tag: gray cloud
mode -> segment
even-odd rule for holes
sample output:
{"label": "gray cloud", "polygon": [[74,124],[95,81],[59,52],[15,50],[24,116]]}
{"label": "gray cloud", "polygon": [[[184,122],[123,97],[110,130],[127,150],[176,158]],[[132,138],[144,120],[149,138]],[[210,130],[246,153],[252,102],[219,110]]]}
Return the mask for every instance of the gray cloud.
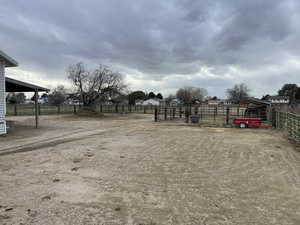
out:
{"label": "gray cloud", "polygon": [[[300,38],[299,18],[300,3],[296,0],[253,0],[249,1],[239,0],[226,1],[222,0],[203,0],[197,1],[189,0],[153,1],[141,0],[120,1],[116,0],[78,1],[80,0],[64,1],[57,0],[47,1],[19,0],[15,1],[3,0],[0,10],[0,35],[1,49],[13,56],[21,63],[17,73],[32,74],[32,79],[37,78],[46,80],[53,85],[54,81],[60,82],[65,79],[65,69],[68,64],[83,61],[89,64],[105,63],[114,66],[126,74],[132,88],[173,90],[178,87],[186,85],[192,85],[204,87],[210,91],[209,95],[224,95],[225,89],[237,82],[246,82],[250,84],[254,95],[261,95],[265,92],[275,92],[281,82],[298,82],[300,55],[300,48],[298,43]],[[260,81],[266,82],[262,87]],[[272,70],[274,66],[276,71]]]}

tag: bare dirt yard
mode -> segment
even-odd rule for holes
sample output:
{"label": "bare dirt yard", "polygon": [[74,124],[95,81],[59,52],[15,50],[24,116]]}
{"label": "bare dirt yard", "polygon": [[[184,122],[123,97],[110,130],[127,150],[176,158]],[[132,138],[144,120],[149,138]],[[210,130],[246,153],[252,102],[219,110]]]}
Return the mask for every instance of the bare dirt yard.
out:
{"label": "bare dirt yard", "polygon": [[278,132],[271,130],[253,129],[203,128],[168,122],[154,123],[151,116],[137,115],[125,115],[100,118],[82,118],[71,116],[42,116],[41,121],[41,128],[32,129],[33,117],[16,117],[18,127],[15,132],[5,137],[0,137],[0,225],[34,225],[94,225],[98,224],[109,225],[163,225],[167,224],[198,225],[293,225],[300,225],[300,153]]}

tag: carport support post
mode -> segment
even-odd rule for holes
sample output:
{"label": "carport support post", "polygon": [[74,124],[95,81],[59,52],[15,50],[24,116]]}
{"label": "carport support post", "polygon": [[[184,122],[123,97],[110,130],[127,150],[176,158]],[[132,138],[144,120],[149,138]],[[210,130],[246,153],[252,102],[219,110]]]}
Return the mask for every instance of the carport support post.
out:
{"label": "carport support post", "polygon": [[35,89],[35,124],[37,129],[39,124],[39,120],[38,117],[39,119],[38,106],[38,91],[39,90]]}

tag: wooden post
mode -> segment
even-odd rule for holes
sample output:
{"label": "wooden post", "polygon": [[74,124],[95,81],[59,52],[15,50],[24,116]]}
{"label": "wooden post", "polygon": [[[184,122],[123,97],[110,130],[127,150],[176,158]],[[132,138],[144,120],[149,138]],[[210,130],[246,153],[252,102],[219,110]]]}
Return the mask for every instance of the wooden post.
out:
{"label": "wooden post", "polygon": [[226,125],[229,125],[229,114],[230,110],[229,112],[230,108],[228,106],[226,109]]}
{"label": "wooden post", "polygon": [[122,113],[126,112],[125,111],[125,107],[123,103],[122,108]]}
{"label": "wooden post", "polygon": [[216,121],[217,111],[217,107],[215,107],[214,112],[214,121]]}
{"label": "wooden post", "polygon": [[38,107],[38,89],[35,89],[35,124],[36,128],[38,128],[39,122]]}
{"label": "wooden post", "polygon": [[189,117],[190,107],[185,107],[185,122],[188,123],[189,123]]}
{"label": "wooden post", "polygon": [[203,118],[203,110],[201,106],[200,108],[200,115],[201,121]]}
{"label": "wooden post", "polygon": [[77,112],[76,109],[76,104],[75,106],[74,104],[73,109],[74,114],[78,113]]}
{"label": "wooden post", "polygon": [[164,120],[167,120],[167,108],[165,106],[164,113]]}
{"label": "wooden post", "polygon": [[172,114],[173,119],[175,119],[176,111],[176,107],[174,107],[173,110],[173,116]]}
{"label": "wooden post", "polygon": [[145,104],[144,109],[144,114],[146,114],[147,108],[146,109],[147,106]]}
{"label": "wooden post", "polygon": [[42,105],[38,104],[38,114],[41,115],[41,106]]}
{"label": "wooden post", "polygon": [[115,107],[115,112],[118,113],[118,104],[116,104]]}
{"label": "wooden post", "polygon": [[104,105],[100,104],[100,113],[104,112],[103,111],[103,106]]}
{"label": "wooden post", "polygon": [[14,105],[14,115],[17,116],[17,105]]}
{"label": "wooden post", "polygon": [[179,111],[179,118],[182,118],[182,108],[180,106]]}
{"label": "wooden post", "polygon": [[156,106],[154,110],[154,118],[155,122],[158,122],[158,107]]}
{"label": "wooden post", "polygon": [[60,105],[58,105],[57,108],[57,113],[60,114]]}

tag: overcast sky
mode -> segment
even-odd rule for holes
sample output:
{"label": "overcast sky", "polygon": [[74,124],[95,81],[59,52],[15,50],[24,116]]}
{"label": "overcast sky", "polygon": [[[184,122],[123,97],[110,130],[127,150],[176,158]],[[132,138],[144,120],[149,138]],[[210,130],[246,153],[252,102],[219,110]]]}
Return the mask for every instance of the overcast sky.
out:
{"label": "overcast sky", "polygon": [[67,1],[57,0],[46,1],[34,0],[0,0],[0,49],[18,61],[20,67],[6,71],[9,76],[49,87],[54,87],[59,84],[66,84],[66,67],[71,63],[83,62],[91,66],[101,63],[109,65],[123,73],[131,90],[141,90],[161,92],[166,95],[183,86],[205,87],[211,96],[225,96],[225,91],[236,83],[244,82],[249,85],[252,95],[259,97],[264,93],[274,94],[285,83],[300,83],[300,0],[294,0],[154,0],[71,0]]}

